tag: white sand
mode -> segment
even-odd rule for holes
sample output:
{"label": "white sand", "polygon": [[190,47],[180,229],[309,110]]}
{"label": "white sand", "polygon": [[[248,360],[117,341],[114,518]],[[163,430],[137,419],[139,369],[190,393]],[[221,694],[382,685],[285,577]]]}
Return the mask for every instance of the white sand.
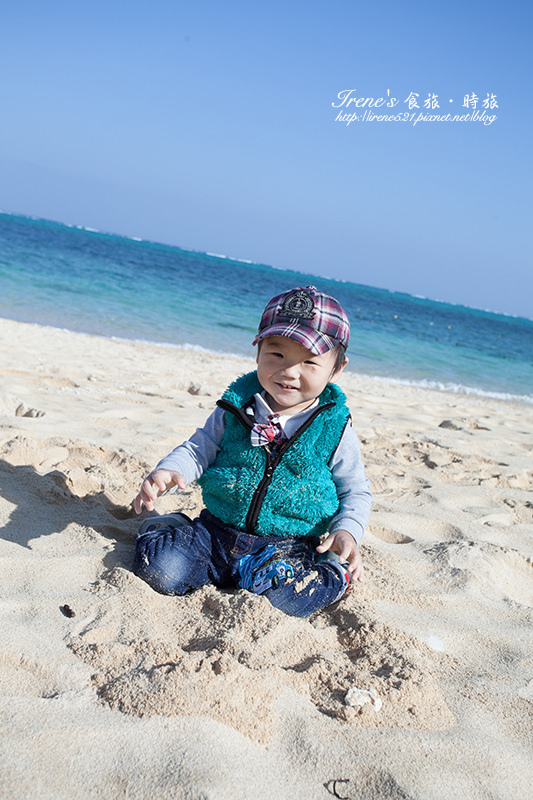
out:
{"label": "white sand", "polygon": [[[252,361],[99,338],[0,320],[1,383],[0,400],[0,670],[1,706],[0,797],[9,798],[205,798],[221,800],[288,798],[519,800],[532,796],[532,671],[533,407],[415,389],[350,375],[342,376],[376,500],[363,545],[367,579],[347,600],[307,621],[286,617],[256,595],[205,588],[183,599],[159,596],[130,572],[138,520],[128,507],[141,479],[158,459],[200,425],[229,381],[252,366]],[[348,688],[375,689],[383,703],[379,713],[368,703],[360,713],[343,702]],[[200,508],[196,488],[160,499],[157,510]]]}

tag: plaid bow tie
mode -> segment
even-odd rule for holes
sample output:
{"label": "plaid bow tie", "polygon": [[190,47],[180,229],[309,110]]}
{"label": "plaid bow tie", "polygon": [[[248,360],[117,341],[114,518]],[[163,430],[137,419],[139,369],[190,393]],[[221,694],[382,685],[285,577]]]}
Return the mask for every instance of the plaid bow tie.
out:
{"label": "plaid bow tie", "polygon": [[252,446],[264,446],[271,443],[279,443],[283,438],[283,431],[279,422],[279,414],[273,414],[268,416],[269,422],[265,424],[257,423],[253,426],[251,433],[251,442]]}

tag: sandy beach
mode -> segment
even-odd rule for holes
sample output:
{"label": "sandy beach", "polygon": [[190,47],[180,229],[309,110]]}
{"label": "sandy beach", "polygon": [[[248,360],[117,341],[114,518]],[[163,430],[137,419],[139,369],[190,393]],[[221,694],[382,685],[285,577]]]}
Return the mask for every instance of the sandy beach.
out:
{"label": "sandy beach", "polygon": [[[182,599],[159,596],[130,571],[138,520],[130,505],[141,481],[159,459],[201,425],[230,380],[253,367],[253,361],[176,348],[100,338],[1,319],[0,324],[1,373],[0,412],[0,656],[1,714],[0,795],[4,798],[131,798],[235,800],[346,798],[350,800],[527,800],[533,784],[533,658],[532,615],[533,593],[533,407],[472,396],[440,393],[344,373],[340,382],[347,395],[374,495],[374,507],[362,547],[367,579],[343,601],[307,621],[284,616],[258,595],[204,588]],[[180,508],[191,516],[202,504],[195,486],[158,500],[158,513]],[[350,687],[374,691],[380,702],[351,707],[344,701]]]}

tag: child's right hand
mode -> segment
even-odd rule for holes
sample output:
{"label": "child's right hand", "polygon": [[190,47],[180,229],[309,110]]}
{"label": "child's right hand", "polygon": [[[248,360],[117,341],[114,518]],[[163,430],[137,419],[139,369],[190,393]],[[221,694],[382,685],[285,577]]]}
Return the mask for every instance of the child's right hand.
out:
{"label": "child's right hand", "polygon": [[163,469],[159,469],[150,474],[143,482],[139,493],[135,498],[133,502],[133,506],[137,514],[141,513],[143,504],[148,511],[154,511],[154,500],[175,485],[182,489],[186,489],[186,483],[185,479],[181,473]]}

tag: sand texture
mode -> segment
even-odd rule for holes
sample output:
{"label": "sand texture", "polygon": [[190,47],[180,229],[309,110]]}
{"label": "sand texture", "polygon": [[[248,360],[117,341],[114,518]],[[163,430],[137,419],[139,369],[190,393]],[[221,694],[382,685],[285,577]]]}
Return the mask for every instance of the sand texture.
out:
{"label": "sand texture", "polygon": [[[182,599],[159,596],[130,572],[138,521],[130,505],[142,478],[158,460],[201,424],[230,380],[253,367],[253,361],[168,347],[116,341],[0,319],[0,568],[0,797],[10,798],[131,798],[235,800],[346,798],[350,800],[524,800],[532,796],[533,617],[533,406],[441,393],[345,374],[340,382],[347,395],[376,501],[362,547],[367,579],[345,600],[308,620],[286,617],[260,596],[206,587]],[[160,514],[177,508],[191,515],[202,506],[195,486],[157,501]],[[353,706],[344,701],[350,687],[375,691],[366,703]]]}

